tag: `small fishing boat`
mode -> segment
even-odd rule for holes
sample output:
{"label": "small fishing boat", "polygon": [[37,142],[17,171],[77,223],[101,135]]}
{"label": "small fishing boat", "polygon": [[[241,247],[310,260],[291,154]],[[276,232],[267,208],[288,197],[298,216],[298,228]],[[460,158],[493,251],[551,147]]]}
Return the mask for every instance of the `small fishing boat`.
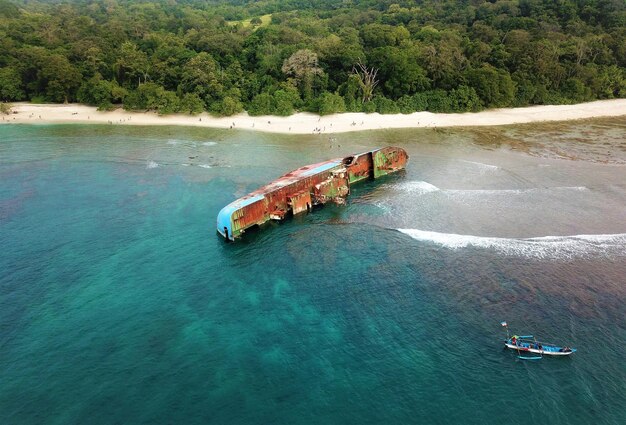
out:
{"label": "small fishing boat", "polygon": [[[520,336],[516,335],[510,336],[507,323],[502,321],[501,325],[507,329],[507,338],[504,342],[506,348],[514,350],[518,352],[518,358],[526,360],[536,360],[541,359],[544,355],[555,356],[568,356],[578,351],[574,348],[571,348],[567,346],[561,346],[551,343],[537,341],[533,335],[526,335]],[[528,356],[528,353],[538,354],[541,356]]]}

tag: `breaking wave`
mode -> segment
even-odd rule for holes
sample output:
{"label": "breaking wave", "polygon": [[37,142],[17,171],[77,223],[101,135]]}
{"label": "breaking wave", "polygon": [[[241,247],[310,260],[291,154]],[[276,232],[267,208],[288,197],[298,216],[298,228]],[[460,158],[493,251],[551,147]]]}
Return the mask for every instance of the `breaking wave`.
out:
{"label": "breaking wave", "polygon": [[204,146],[212,146],[217,145],[217,142],[205,142],[201,144]]}
{"label": "breaking wave", "polygon": [[550,236],[527,238],[510,238],[488,237],[443,233],[413,229],[397,229],[401,232],[417,240],[434,243],[450,249],[459,249],[469,247],[492,249],[504,255],[519,256],[544,259],[557,258],[579,258],[597,254],[622,256],[626,254],[626,234],[575,235],[571,236]]}
{"label": "breaking wave", "polygon": [[157,162],[153,161],[148,161],[146,167],[147,169],[151,169],[159,167],[159,164]]}
{"label": "breaking wave", "polygon": [[207,164],[199,164],[198,167],[205,168],[212,168],[212,166]]}

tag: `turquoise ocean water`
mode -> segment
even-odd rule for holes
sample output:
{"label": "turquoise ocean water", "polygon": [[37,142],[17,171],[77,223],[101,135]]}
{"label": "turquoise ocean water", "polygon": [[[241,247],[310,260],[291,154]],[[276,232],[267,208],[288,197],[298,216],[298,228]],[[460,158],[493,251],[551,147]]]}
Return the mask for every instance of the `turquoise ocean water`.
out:
{"label": "turquoise ocean water", "polygon": [[[466,131],[387,131],[330,136],[286,136],[175,127],[49,126],[0,126],[0,424],[222,424],[505,423],[511,421],[559,424],[625,424],[626,413],[626,165],[564,158],[481,145]],[[235,244],[226,244],[215,234],[215,217],[223,205],[299,166],[388,144],[404,147],[412,157],[405,173],[355,188],[347,206],[328,206],[280,224],[272,223]],[[514,330],[579,348],[571,358],[524,362],[502,348],[502,319]]]}

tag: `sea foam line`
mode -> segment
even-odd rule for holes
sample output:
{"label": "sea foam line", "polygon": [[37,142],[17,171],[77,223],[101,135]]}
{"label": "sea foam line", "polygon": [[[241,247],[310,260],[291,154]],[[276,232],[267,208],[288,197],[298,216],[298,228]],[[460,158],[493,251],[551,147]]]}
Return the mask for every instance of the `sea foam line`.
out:
{"label": "sea foam line", "polygon": [[440,192],[453,195],[473,194],[478,195],[497,195],[533,193],[557,190],[585,191],[590,189],[584,186],[566,186],[544,187],[509,189],[442,189],[425,181],[421,181],[413,180],[385,186],[388,191],[389,189],[411,194],[417,194],[421,195],[434,192]]}
{"label": "sea foam line", "polygon": [[423,181],[407,181],[400,183],[391,185],[391,188],[394,190],[400,191],[408,193],[414,193],[423,194],[437,191],[441,190],[439,188],[427,182]]}
{"label": "sea foam line", "polygon": [[167,141],[167,145],[175,146],[180,145],[188,147],[197,147],[197,143],[192,141],[180,139],[170,139]]}
{"label": "sea foam line", "polygon": [[460,159],[459,161],[462,162],[474,165],[476,165],[482,170],[480,171],[489,170],[493,171],[501,169],[500,168],[500,167],[495,165],[487,164],[484,163]]}
{"label": "sea foam line", "polygon": [[626,252],[626,234],[608,234],[561,236],[548,236],[528,238],[511,238],[489,237],[444,233],[414,229],[397,229],[401,232],[417,240],[434,243],[450,249],[459,249],[469,247],[475,247],[489,249],[493,249],[502,254],[538,258],[579,258],[594,254],[613,254],[623,256]]}
{"label": "sea foam line", "polygon": [[530,193],[537,193],[558,190],[566,190],[577,191],[579,192],[589,190],[587,187],[581,186],[558,186],[554,187],[541,187],[533,188],[511,189],[447,189],[444,191],[448,194],[471,194],[496,195],[517,194],[515,195]]}

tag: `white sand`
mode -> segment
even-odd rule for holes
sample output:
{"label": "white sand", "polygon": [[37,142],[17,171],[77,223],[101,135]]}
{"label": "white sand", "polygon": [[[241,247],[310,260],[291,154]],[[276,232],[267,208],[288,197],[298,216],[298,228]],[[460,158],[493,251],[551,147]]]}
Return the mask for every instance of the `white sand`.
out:
{"label": "white sand", "polygon": [[230,128],[274,133],[297,134],[328,134],[355,131],[400,128],[475,126],[489,126],[550,121],[561,121],[600,117],[612,117],[626,115],[626,99],[614,99],[574,105],[540,106],[490,110],[474,113],[461,113],[451,114],[420,112],[407,115],[389,115],[357,113],[347,113],[323,116],[306,113],[300,113],[287,117],[265,116],[250,117],[245,113],[229,117],[218,118],[205,114],[193,116],[187,115],[174,115],[160,116],[151,112],[132,113],[120,109],[110,112],[99,112],[96,108],[77,104],[41,104],[19,103],[13,104],[13,114],[3,115],[0,123],[22,123],[37,124],[64,123],[134,125],[172,125],[197,126],[215,128]]}

